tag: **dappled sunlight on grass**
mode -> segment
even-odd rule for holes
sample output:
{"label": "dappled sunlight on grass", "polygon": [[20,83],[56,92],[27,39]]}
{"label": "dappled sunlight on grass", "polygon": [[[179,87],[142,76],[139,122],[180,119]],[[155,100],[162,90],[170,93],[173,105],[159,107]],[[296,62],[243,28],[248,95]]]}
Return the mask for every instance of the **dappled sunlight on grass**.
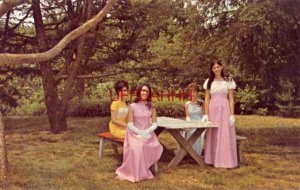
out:
{"label": "dappled sunlight on grass", "polygon": [[[102,159],[98,159],[98,152],[99,140],[96,135],[99,132],[106,131],[109,118],[68,118],[68,126],[69,130],[61,134],[55,135],[48,132],[49,126],[46,118],[35,117],[31,118],[18,117],[10,118],[5,118],[6,132],[6,140],[10,167],[8,180],[0,185],[5,189],[131,189],[214,189],[296,189],[300,187],[300,147],[300,130],[299,119],[288,119],[266,116],[237,116],[237,133],[248,138],[242,145],[243,155],[243,164],[237,169],[217,169],[207,165],[199,166],[191,158],[187,157],[175,168],[167,170],[167,165],[173,155],[165,155],[159,163],[159,171],[154,179],[133,184],[129,182],[115,179],[115,170],[121,163],[120,159],[115,159],[112,148],[107,143]],[[159,138],[162,143],[172,151],[178,147],[177,143],[167,132],[163,132]],[[123,151],[119,147],[119,152]]]}
{"label": "dappled sunlight on grass", "polygon": [[240,116],[236,116],[236,124],[238,128],[250,128],[254,129],[265,128],[280,128],[285,127],[294,128],[292,127],[299,128],[300,126],[300,119],[290,118],[284,118],[276,116],[267,116],[247,115],[238,115]]}

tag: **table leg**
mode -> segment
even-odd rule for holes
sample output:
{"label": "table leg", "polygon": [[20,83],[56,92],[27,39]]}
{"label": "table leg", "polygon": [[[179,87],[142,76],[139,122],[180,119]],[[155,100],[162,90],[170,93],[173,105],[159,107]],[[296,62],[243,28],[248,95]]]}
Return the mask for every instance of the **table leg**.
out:
{"label": "table leg", "polygon": [[180,145],[180,148],[178,152],[169,164],[168,167],[168,168],[177,166],[187,153],[200,165],[203,165],[203,161],[201,157],[196,152],[192,147],[192,146],[199,137],[200,137],[202,133],[206,129],[202,128],[198,128],[187,141],[180,135],[180,131],[178,130],[169,130],[170,133],[176,140]]}
{"label": "table leg", "polygon": [[[160,140],[160,144],[163,146],[163,150],[162,157],[161,155],[160,161],[167,162],[171,162],[169,161],[173,159],[175,155],[173,150],[169,150]],[[158,137],[165,129],[164,127],[158,127],[155,131],[156,136]]]}
{"label": "table leg", "polygon": [[165,128],[163,127],[159,127],[158,125],[158,128],[154,131],[157,137],[162,133]]}

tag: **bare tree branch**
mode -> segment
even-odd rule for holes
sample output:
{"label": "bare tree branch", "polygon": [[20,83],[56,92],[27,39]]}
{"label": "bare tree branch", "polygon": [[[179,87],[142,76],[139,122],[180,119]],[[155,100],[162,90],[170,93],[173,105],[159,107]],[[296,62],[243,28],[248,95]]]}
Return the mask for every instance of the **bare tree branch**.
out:
{"label": "bare tree branch", "polygon": [[59,54],[69,43],[84,34],[91,29],[103,19],[106,15],[112,8],[113,6],[118,0],[109,0],[103,9],[94,17],[79,27],[68,34],[61,40],[51,49],[45,52],[40,53],[24,54],[10,54],[8,53],[0,54],[0,61],[1,59],[0,65],[15,65],[25,63],[35,63],[47,61],[53,58]]}
{"label": "bare tree branch", "polygon": [[0,17],[2,17],[4,15],[14,7],[25,3],[29,3],[31,1],[29,0],[3,0],[2,4],[0,4]]}
{"label": "bare tree branch", "polygon": [[[88,79],[101,78],[105,77],[114,76],[120,74],[128,73],[128,70],[124,70],[126,71],[115,72],[104,74],[91,74],[83,75],[79,75],[75,78],[82,79]],[[65,79],[69,76],[67,75],[61,75],[57,77],[56,80]]]}

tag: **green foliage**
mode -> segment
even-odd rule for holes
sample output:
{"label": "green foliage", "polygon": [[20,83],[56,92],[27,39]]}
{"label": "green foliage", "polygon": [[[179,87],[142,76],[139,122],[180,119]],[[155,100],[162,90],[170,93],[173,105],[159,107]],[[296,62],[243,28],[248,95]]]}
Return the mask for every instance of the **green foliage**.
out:
{"label": "green foliage", "polygon": [[185,117],[184,108],[184,101],[177,101],[179,100],[169,101],[165,100],[163,101],[155,101],[155,105],[157,112],[157,116],[178,117]]}
{"label": "green foliage", "polygon": [[37,77],[32,78],[28,76],[23,78],[19,77],[14,77],[8,82],[6,83],[11,87],[9,88],[13,88],[18,91],[17,95],[12,94],[12,96],[16,98],[17,102],[17,106],[15,107],[10,108],[9,112],[5,113],[8,115],[30,115],[34,116],[46,114],[47,113],[46,108],[44,102],[44,95],[41,83],[41,79]]}
{"label": "green foliage", "polygon": [[115,97],[115,93],[112,82],[100,83],[92,83],[91,81],[90,85],[85,87],[85,91],[83,96],[81,100],[77,101],[73,101],[69,106],[70,107],[75,107],[77,108],[70,113],[68,114],[71,116],[110,116],[110,104],[111,102],[110,95],[109,91],[111,91],[111,98],[114,99]]}
{"label": "green foliage", "polygon": [[[81,105],[72,113],[71,112],[71,116],[110,116],[110,106],[111,102],[109,99],[101,100],[96,100],[87,99],[83,100]],[[158,100],[154,101],[157,112],[157,116],[181,117],[184,117],[184,101],[176,101],[178,100],[170,101],[166,100],[162,101],[156,101]]]}
{"label": "green foliage", "polygon": [[110,103],[112,103],[108,100],[94,101],[96,100],[90,100],[84,99],[86,100],[83,100],[81,105],[73,112],[69,115],[72,116],[110,116]]}
{"label": "green foliage", "polygon": [[30,102],[32,103],[26,103],[21,105],[23,106],[19,106],[14,109],[10,112],[10,115],[27,116],[38,116],[45,115],[46,113],[46,108],[44,104],[36,102]]}
{"label": "green foliage", "polygon": [[268,113],[268,108],[258,108],[255,112],[255,114],[260,115],[267,115]]}
{"label": "green foliage", "polygon": [[239,88],[236,95],[236,101],[238,102],[241,114],[250,114],[255,113],[255,107],[259,101],[257,91],[255,86],[251,87],[247,84],[246,85],[244,89]]}
{"label": "green foliage", "polygon": [[277,101],[275,104],[279,109],[278,115],[285,116],[295,117],[300,116],[300,106],[296,106],[295,103],[295,95],[294,97],[295,91],[295,86],[290,80],[286,79],[280,79],[279,86],[280,84],[280,88],[279,90],[276,94],[275,97]]}
{"label": "green foliage", "polygon": [[5,75],[6,74],[0,74],[0,109],[1,113],[5,115],[8,112],[14,107],[18,106],[18,104],[17,99],[20,93],[18,89],[13,85],[12,86],[12,81],[11,83],[13,77],[11,72],[10,72]]}
{"label": "green foliage", "polygon": [[[274,113],[275,92],[281,88],[279,84],[279,78],[287,78],[295,85],[299,80],[300,72],[299,61],[300,1],[290,0],[284,0],[238,1],[234,0],[222,1],[218,0],[194,1],[167,1],[163,0],[155,1],[144,0],[142,1],[133,1],[130,7],[125,1],[119,1],[112,11],[111,15],[89,32],[84,45],[84,56],[78,74],[83,75],[99,74],[105,77],[82,79],[81,87],[75,85],[78,95],[78,100],[72,99],[70,105],[75,107],[80,106],[72,115],[106,115],[107,111],[101,110],[99,103],[108,96],[107,87],[112,87],[114,81],[121,79],[129,80],[130,85],[147,82],[157,89],[170,87],[185,88],[188,83],[195,81],[201,86],[209,74],[208,66],[215,57],[224,63],[226,71],[230,71],[242,86],[237,95],[237,112],[244,114],[254,113],[259,114]],[[85,13],[85,1],[81,3],[74,1],[62,4],[57,1],[46,1],[40,5],[43,11],[42,15],[46,25],[46,38],[47,48],[52,47],[69,32],[82,24]],[[5,79],[16,78],[17,73],[22,70],[22,75],[39,75],[38,68],[34,65],[24,65],[17,71],[14,67],[9,69],[0,69],[0,73],[6,81],[2,83],[5,88],[5,93],[1,93],[2,103],[19,104],[18,112],[14,110],[8,114],[24,112],[31,113],[25,109],[32,107],[39,109],[37,104],[43,104],[42,85],[35,85],[29,80],[9,82]],[[38,47],[35,37],[34,25],[25,23],[11,11],[7,28],[12,30],[9,36],[5,35],[0,36],[0,42],[4,46],[0,52],[23,53],[35,52]],[[67,73],[70,66],[68,60],[76,53],[73,42],[66,49],[51,62],[55,74],[63,70]],[[95,15],[102,7],[102,3],[93,3],[91,15]],[[60,98],[64,88],[64,79],[58,84],[58,95]],[[278,104],[284,106],[293,107],[281,101],[284,95],[279,92],[281,97],[276,97]],[[167,110],[179,110],[172,104],[162,103]],[[20,12],[26,13],[30,9],[30,5],[20,8]],[[7,34],[5,24],[1,24],[0,30],[3,34]],[[40,96],[33,95],[32,89],[35,89]],[[95,87],[99,80],[102,84]],[[166,111],[167,116],[172,111]],[[176,111],[175,115],[182,115]],[[251,86],[256,86],[256,91]]]}
{"label": "green foliage", "polygon": [[5,113],[9,112],[12,108],[12,107],[16,107],[18,104],[16,98],[11,95],[11,92],[7,92],[8,88],[7,87],[4,91],[4,88],[0,86],[0,101],[1,105],[0,109],[1,113],[7,114]]}
{"label": "green foliage", "polygon": [[293,105],[295,89],[295,86],[290,80],[286,79],[280,79],[279,83],[280,87],[279,93],[278,91],[275,96],[278,102],[277,101],[277,105],[282,105],[286,106],[291,105],[291,106]]}

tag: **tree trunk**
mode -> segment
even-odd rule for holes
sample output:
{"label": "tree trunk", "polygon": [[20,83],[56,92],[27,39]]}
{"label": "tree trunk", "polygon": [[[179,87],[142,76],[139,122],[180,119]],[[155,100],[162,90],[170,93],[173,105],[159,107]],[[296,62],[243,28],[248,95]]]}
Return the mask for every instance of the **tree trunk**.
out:
{"label": "tree trunk", "polygon": [[0,164],[1,162],[0,171],[0,180],[6,179],[7,175],[8,167],[8,163],[6,151],[5,142],[5,136],[4,125],[1,111],[0,114]]}
{"label": "tree trunk", "polygon": [[[74,87],[75,82],[80,65],[81,61],[84,56],[84,47],[86,36],[85,34],[78,39],[76,43],[76,47],[74,50],[75,59],[69,61],[71,61],[68,71],[68,75],[61,100],[59,100],[57,90],[57,83],[53,74],[51,64],[46,62],[40,63],[40,67],[42,75],[43,86],[45,95],[45,100],[50,126],[50,131],[53,133],[59,133],[63,131],[67,130],[67,125],[66,121],[69,102],[73,95]],[[36,36],[39,46],[38,52],[44,52],[47,48],[45,38],[46,40],[46,36],[42,19],[40,4],[40,0],[33,1],[33,13],[35,24]],[[86,14],[83,19],[89,18],[91,13],[92,4],[89,2],[87,2],[87,9]],[[68,62],[64,64],[69,64]]]}
{"label": "tree trunk", "polygon": [[[298,68],[297,76],[296,91],[296,104],[299,105],[300,105],[300,79],[299,75],[300,73],[300,69],[298,66],[297,70]],[[299,66],[300,64],[300,24],[298,24],[298,35],[297,52],[298,50],[296,61],[298,64]]]}
{"label": "tree trunk", "polygon": [[[82,60],[83,60],[84,56],[84,46],[86,39],[86,34],[82,35],[77,41],[76,47],[76,51],[75,58],[71,64],[66,82],[66,86],[65,84],[64,89],[63,95],[61,101],[60,109],[61,115],[65,115],[66,116],[69,104],[69,100],[71,99],[74,93],[74,87],[75,81],[77,77],[79,68]],[[83,15],[82,20],[87,19],[89,18],[91,14],[92,4],[91,2],[87,1],[84,8],[82,8],[86,10],[85,15]]]}
{"label": "tree trunk", "polygon": [[[45,102],[47,110],[48,118],[50,125],[50,131],[53,133],[59,133],[63,131],[67,130],[66,115],[59,111],[60,103],[58,96],[57,88],[57,84],[55,80],[51,65],[49,62],[41,62],[40,65],[41,74],[44,92],[45,98]],[[40,0],[36,0],[32,2],[33,10],[33,15],[35,23],[36,37],[39,47],[38,51],[41,52],[45,51],[47,48],[45,39],[46,39],[45,31],[44,29],[41,11],[40,4]]]}

